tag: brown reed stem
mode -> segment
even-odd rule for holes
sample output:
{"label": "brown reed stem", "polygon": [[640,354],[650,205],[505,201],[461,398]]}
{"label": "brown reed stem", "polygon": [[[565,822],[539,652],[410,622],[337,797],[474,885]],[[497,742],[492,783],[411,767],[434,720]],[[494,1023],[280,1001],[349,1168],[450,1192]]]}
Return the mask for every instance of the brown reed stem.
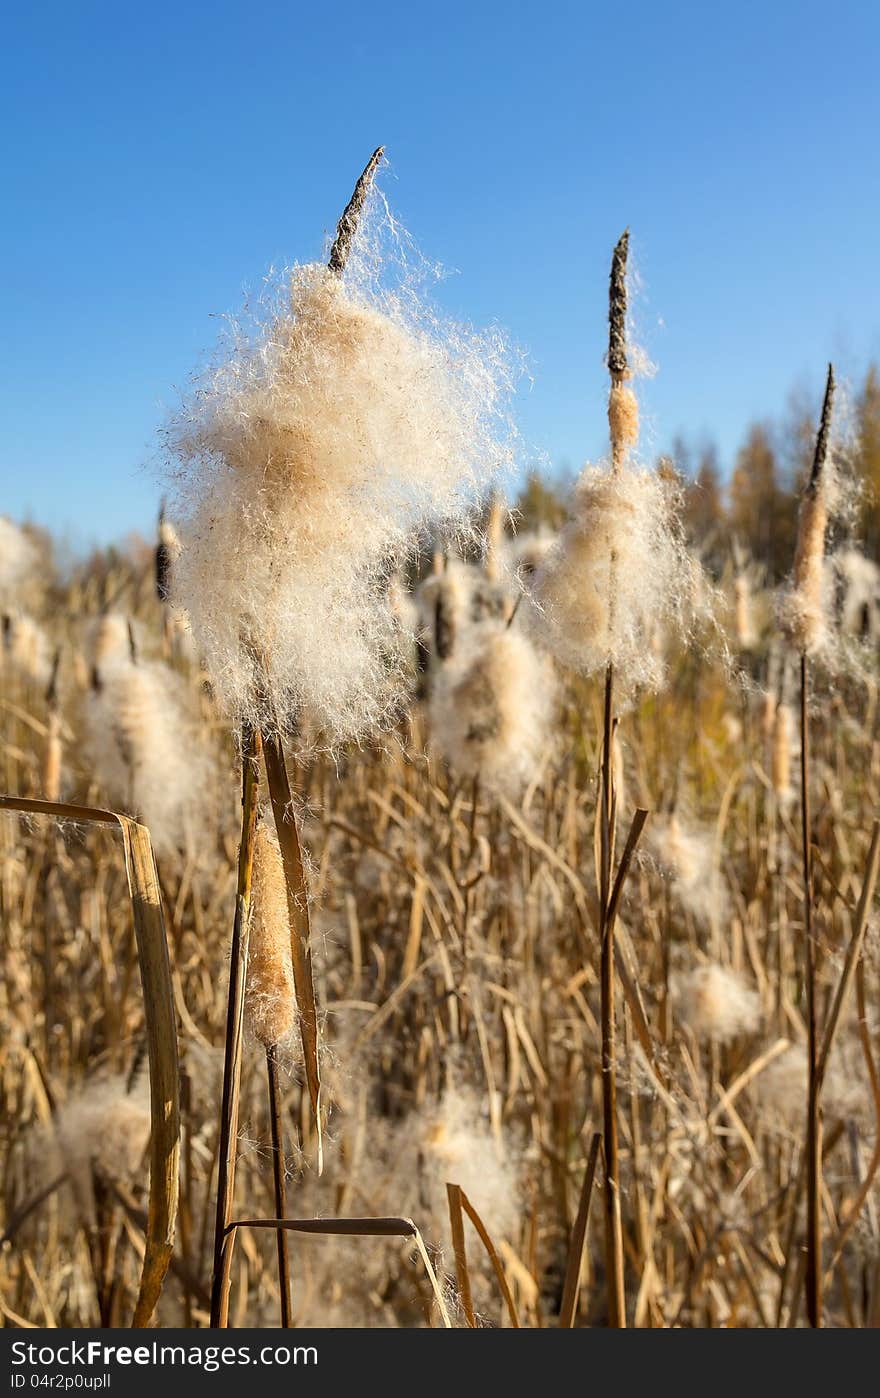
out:
{"label": "brown reed stem", "polygon": [[820,1328],[822,1321],[821,1200],[822,1177],[819,1054],[816,1007],[815,956],[812,922],[813,887],[812,854],[810,836],[808,687],[807,655],[802,651],[800,659],[801,792],[805,957],[805,986],[808,1028],[808,1078],[806,1144],[807,1233],[805,1278],[807,1318],[811,1326]]}
{"label": "brown reed stem", "polygon": [[[275,1216],[283,1220],[286,1216],[285,1161],[283,1133],[281,1095],[278,1069],[277,1046],[269,1045],[266,1049],[266,1058],[272,1149]],[[290,1328],[292,1324],[291,1278],[287,1234],[286,1230],[278,1229],[276,1235],[282,1328]]]}
{"label": "brown reed stem", "polygon": [[608,1296],[609,1325],[614,1328],[626,1328],[623,1246],[620,1195],[617,1102],[614,982],[614,949],[611,886],[613,786],[611,747],[613,735],[613,667],[610,663],[606,670],[604,708],[600,839],[600,987],[601,1009],[601,1073],[603,1108],[603,1133],[605,1164],[605,1242]]}
{"label": "brown reed stem", "polygon": [[248,728],[242,731],[242,814],[235,912],[230,963],[223,1083],[219,1133],[218,1172],[211,1307],[211,1328],[225,1328],[228,1320],[231,1250],[223,1247],[227,1229],[232,1218],[235,1181],[246,974],[249,940],[249,921],[259,778],[259,763],[262,745],[259,730]]}
{"label": "brown reed stem", "polygon": [[596,1166],[602,1137],[597,1131],[592,1137],[576,1218],[569,1246],[559,1321],[559,1328],[570,1328],[574,1326],[587,1232]]}

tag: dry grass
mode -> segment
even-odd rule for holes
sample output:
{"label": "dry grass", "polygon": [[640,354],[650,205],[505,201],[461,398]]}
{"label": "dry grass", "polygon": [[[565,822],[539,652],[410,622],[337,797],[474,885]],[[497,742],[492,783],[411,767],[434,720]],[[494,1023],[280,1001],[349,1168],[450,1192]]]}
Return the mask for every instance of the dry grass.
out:
{"label": "dry grass", "polygon": [[[296,1060],[278,1072],[289,1211],[299,1219],[413,1218],[433,1255],[453,1322],[468,1323],[459,1301],[447,1185],[457,1185],[483,1225],[492,1253],[463,1220],[470,1305],[479,1324],[607,1323],[602,1214],[581,1197],[592,1139],[602,1126],[596,816],[603,702],[602,683],[560,675],[561,698],[552,741],[525,791],[513,798],[450,776],[430,749],[427,702],[418,703],[384,744],[313,757],[293,771],[311,883],[315,981],[320,1009],[325,1171],[318,1177],[316,1124]],[[630,1324],[758,1326],[803,1324],[805,1017],[797,807],[777,796],[779,753],[765,726],[763,694],[738,686],[720,661],[669,647],[665,691],[630,706],[620,737],[619,785],[662,824],[673,801],[685,834],[709,832],[720,914],[693,904],[686,881],[649,848],[634,864],[617,913],[618,1116],[627,1317]],[[55,1186],[45,1141],[61,1111],[69,1134],[79,1096],[103,1076],[129,1073],[146,1028],[125,869],[108,833],[71,817],[60,825],[7,813],[0,820],[3,938],[2,1168],[7,1239],[0,1257],[0,1305],[9,1324],[128,1323],[138,1294],[147,1226],[146,1172],[92,1155],[94,1219],[85,1219],[68,1182]],[[878,1223],[877,929],[873,917],[857,909],[867,874],[880,770],[876,709],[853,681],[817,696],[810,720],[818,1025],[837,1022],[823,1082],[824,1322],[864,1326],[880,1322]],[[235,900],[238,757],[198,667],[170,658],[201,717],[201,743],[223,772],[222,797],[202,804],[199,841],[164,850],[158,864],[180,1036],[182,1103],[180,1224],[158,1315],[160,1324],[207,1324],[229,930]],[[60,715],[62,800],[96,804],[105,799],[82,755],[82,684],[94,623],[108,598],[132,620],[146,664],[168,657],[170,643],[149,564],[113,563],[57,584],[41,624],[62,647],[57,704],[22,674],[4,672],[2,715],[4,784],[11,793],[41,795],[53,704]],[[443,1322],[430,1280],[410,1236],[319,1236],[288,1232],[296,1324],[415,1325]],[[273,1219],[276,1199],[261,1042],[244,1042],[234,1218]],[[278,1324],[276,1239],[268,1229],[240,1229],[231,1265],[230,1323]],[[699,1013],[684,1013],[675,986],[704,983],[707,967],[721,966],[750,997],[740,1033],[712,1033],[711,1014],[737,1020],[718,976]],[[751,654],[759,683],[771,665],[766,636]]]}

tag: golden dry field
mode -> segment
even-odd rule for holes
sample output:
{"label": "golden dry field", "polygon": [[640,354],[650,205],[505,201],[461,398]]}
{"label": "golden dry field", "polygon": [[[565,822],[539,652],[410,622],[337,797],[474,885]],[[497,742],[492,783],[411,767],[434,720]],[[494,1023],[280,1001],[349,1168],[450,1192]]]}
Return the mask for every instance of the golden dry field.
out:
{"label": "golden dry field", "polygon": [[880,761],[876,669],[877,568],[852,534],[855,444],[830,372],[824,403],[813,403],[801,474],[775,497],[786,558],[761,557],[746,529],[746,468],[711,531],[694,524],[708,490],[638,456],[638,358],[629,336],[625,237],[613,252],[609,311],[609,453],[565,494],[533,480],[509,509],[498,485],[512,458],[505,400],[516,370],[500,341],[437,320],[411,284],[391,293],[375,277],[384,244],[381,205],[358,227],[370,163],[323,264],[293,269],[255,327],[235,327],[165,433],[167,507],[154,545],[102,551],[61,568],[40,531],[0,518],[0,787],[1,1314],[7,1326],[154,1326],[865,1327],[880,1325],[880,946],[874,892],[880,858]]}

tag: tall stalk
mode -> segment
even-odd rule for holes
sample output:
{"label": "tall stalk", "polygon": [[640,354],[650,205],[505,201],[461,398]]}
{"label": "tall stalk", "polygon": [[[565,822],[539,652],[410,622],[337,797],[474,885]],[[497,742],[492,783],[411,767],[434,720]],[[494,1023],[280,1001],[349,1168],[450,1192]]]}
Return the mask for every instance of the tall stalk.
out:
{"label": "tall stalk", "polygon": [[[603,1140],[605,1172],[605,1233],[609,1323],[614,1328],[626,1328],[626,1318],[617,1109],[614,953],[613,919],[611,915],[611,884],[615,815],[612,760],[613,724],[613,666],[610,661],[606,668],[604,702],[600,834],[600,985]],[[626,270],[629,234],[626,230],[613,251],[609,291],[609,341],[608,364],[613,386],[622,382],[627,372],[626,343]],[[609,571],[609,634],[613,631],[616,560],[612,552]],[[619,470],[623,459],[623,447],[612,430],[611,449],[613,471]]]}
{"label": "tall stalk", "polygon": [[[822,1130],[820,1097],[819,1046],[816,998],[816,958],[813,931],[813,879],[809,782],[810,764],[810,737],[808,712],[809,684],[808,654],[805,644],[800,655],[801,821],[804,904],[804,966],[808,1032],[808,1074],[806,1136],[807,1237],[806,1241],[805,1284],[807,1317],[811,1326],[820,1327],[822,1323],[822,1238],[821,1215],[822,1165]],[[829,364],[825,394],[810,478],[804,494],[804,506],[815,505],[823,486],[822,474],[827,456],[835,382],[832,368]],[[804,556],[811,547],[824,552],[824,523],[820,532],[810,531],[807,525],[808,514],[806,508],[801,513],[803,538],[799,538],[796,569],[805,570],[809,561]]]}
{"label": "tall stalk", "polygon": [[[226,1245],[234,1195],[244,1003],[249,937],[249,916],[260,757],[264,745],[261,733],[255,728],[242,735],[243,769],[242,825],[239,855],[237,896],[231,955],[223,1091],[221,1109],[211,1313],[211,1327],[226,1327],[232,1248]],[[312,976],[306,888],[297,825],[281,741],[275,730],[266,737],[267,778],[285,871],[291,924],[291,946],[296,990],[300,1013],[307,1084],[316,1121],[320,1172],[321,1152],[320,1089],[317,1048],[317,1020]],[[328,269],[339,277],[345,269],[365,201],[385,148],[378,147],[369,160],[340,219],[328,261]],[[277,1217],[284,1218],[284,1198],[281,1111],[276,1059],[271,1051],[266,1058],[274,1153]],[[285,1231],[279,1230],[278,1259],[283,1325],[290,1324],[290,1278]]]}
{"label": "tall stalk", "polygon": [[605,1231],[609,1324],[616,1328],[625,1328],[626,1322],[617,1107],[614,955],[614,935],[611,905],[611,878],[614,800],[611,756],[613,737],[613,667],[609,664],[606,671],[604,709],[600,835],[600,977],[601,1025],[601,1074],[603,1109],[603,1138],[605,1173]]}
{"label": "tall stalk", "polygon": [[[275,1218],[286,1219],[285,1160],[281,1098],[276,1045],[268,1045],[266,1051],[267,1077],[272,1145],[273,1177],[275,1204]],[[292,1306],[291,1283],[287,1230],[279,1228],[276,1233],[281,1315],[281,1328],[290,1328],[292,1324]]]}
{"label": "tall stalk", "polygon": [[246,974],[249,940],[249,922],[259,781],[259,767],[262,744],[259,730],[247,728],[242,735],[242,811],[235,912],[230,963],[223,1084],[219,1136],[217,1197],[215,1218],[214,1257],[211,1304],[211,1328],[225,1327],[227,1323],[231,1257],[231,1250],[224,1247],[226,1231],[232,1219],[236,1165],[240,1083]]}

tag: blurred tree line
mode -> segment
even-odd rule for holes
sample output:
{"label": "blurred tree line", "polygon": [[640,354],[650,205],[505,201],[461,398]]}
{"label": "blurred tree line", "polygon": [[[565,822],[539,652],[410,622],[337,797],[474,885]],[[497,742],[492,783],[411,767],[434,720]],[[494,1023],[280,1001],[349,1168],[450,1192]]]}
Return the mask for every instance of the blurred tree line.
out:
{"label": "blurred tree line", "polygon": [[[696,446],[679,437],[662,463],[678,475],[684,489],[686,530],[712,572],[720,573],[730,556],[734,540],[764,568],[769,582],[779,581],[790,571],[794,550],[799,493],[811,465],[818,414],[817,405],[794,393],[782,421],[751,423],[736,456],[728,480],[723,478],[715,445],[709,441]],[[863,551],[880,562],[880,370],[871,364],[850,406],[852,419],[851,471],[862,488],[851,536]],[[531,476],[517,504],[523,527],[558,526],[565,513],[564,500],[569,482]]]}

